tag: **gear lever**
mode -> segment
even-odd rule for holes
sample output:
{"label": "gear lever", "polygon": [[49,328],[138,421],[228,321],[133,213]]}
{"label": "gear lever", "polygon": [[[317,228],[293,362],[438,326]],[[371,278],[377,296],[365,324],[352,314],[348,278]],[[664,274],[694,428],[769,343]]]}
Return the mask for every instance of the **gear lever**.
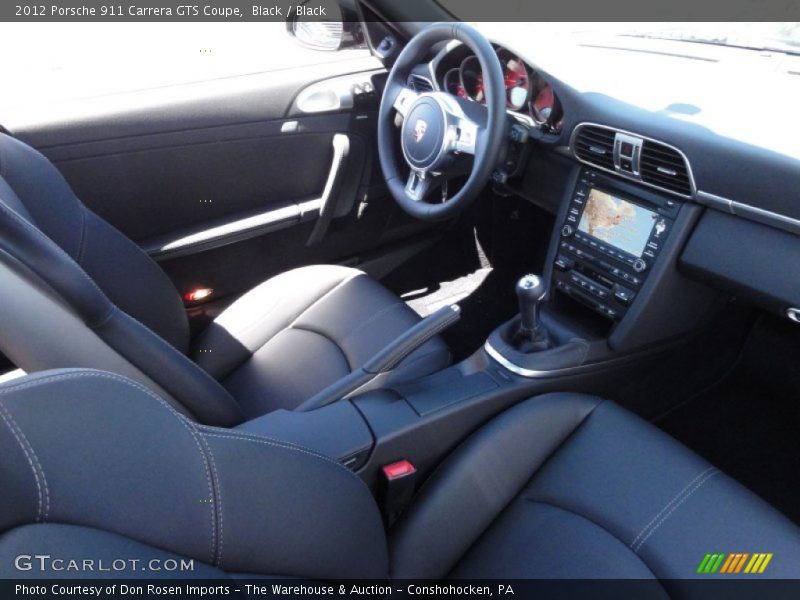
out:
{"label": "gear lever", "polygon": [[546,287],[544,282],[538,275],[528,274],[520,278],[516,286],[520,315],[520,326],[515,339],[515,344],[519,346],[521,351],[532,352],[547,348],[548,344],[546,332],[539,322],[539,305],[546,294]]}

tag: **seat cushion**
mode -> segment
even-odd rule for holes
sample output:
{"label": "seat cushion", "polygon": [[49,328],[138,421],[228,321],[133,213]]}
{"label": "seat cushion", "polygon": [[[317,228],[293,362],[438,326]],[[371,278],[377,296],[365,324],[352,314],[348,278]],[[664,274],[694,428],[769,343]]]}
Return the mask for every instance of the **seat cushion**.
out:
{"label": "seat cushion", "polygon": [[[399,335],[418,322],[420,318],[397,297],[361,271],[339,266],[319,265],[296,269],[276,276],[250,291],[231,305],[198,337],[193,350],[193,359],[227,388],[238,401],[247,417],[254,417],[281,408],[291,410],[330,384],[357,368]],[[429,374],[447,366],[450,360],[449,350],[440,338],[434,338],[410,355],[393,374],[392,381],[398,381]]]}
{"label": "seat cushion", "polygon": [[531,399],[503,413],[462,445],[423,488],[411,510],[392,532],[390,547],[393,578],[638,578],[681,579],[698,577],[697,569],[707,553],[747,553],[747,563],[755,553],[773,553],[763,577],[800,577],[800,529],[760,499],[659,430],[610,402],[575,394],[554,394]]}
{"label": "seat cushion", "polygon": [[386,540],[380,514],[369,489],[357,475],[333,459],[302,446],[229,429],[202,426],[181,415],[145,387],[113,373],[76,369],[39,372],[0,387],[0,580],[25,576],[153,576],[152,571],[104,573],[39,570],[37,560],[31,572],[16,571],[16,556],[42,554],[52,558],[103,561],[107,566],[117,559],[174,559],[180,556],[195,561],[194,578],[215,578],[224,572],[290,576],[322,580],[337,578],[385,578],[387,567]]}

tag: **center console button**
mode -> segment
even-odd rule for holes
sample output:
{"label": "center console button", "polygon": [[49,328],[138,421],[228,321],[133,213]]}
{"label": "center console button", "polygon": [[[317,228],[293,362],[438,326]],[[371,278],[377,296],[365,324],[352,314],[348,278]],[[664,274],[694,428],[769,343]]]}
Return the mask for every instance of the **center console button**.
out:
{"label": "center console button", "polygon": [[615,299],[621,304],[625,306],[629,306],[633,299],[634,295],[635,295],[633,291],[622,286],[618,285],[614,287],[613,294]]}
{"label": "center console button", "polygon": [[574,232],[574,230],[572,226],[566,224],[562,227],[561,232],[562,237],[567,237],[571,236]]}
{"label": "center console button", "polygon": [[639,258],[638,258],[634,260],[632,264],[633,268],[636,272],[642,272],[647,268],[647,264],[643,259]]}
{"label": "center console button", "polygon": [[633,144],[629,142],[622,142],[620,148],[620,152],[624,157],[632,158],[633,154]]}
{"label": "center console button", "polygon": [[560,271],[567,271],[571,270],[574,265],[573,261],[563,256],[560,255],[555,258],[554,264],[555,268]]}

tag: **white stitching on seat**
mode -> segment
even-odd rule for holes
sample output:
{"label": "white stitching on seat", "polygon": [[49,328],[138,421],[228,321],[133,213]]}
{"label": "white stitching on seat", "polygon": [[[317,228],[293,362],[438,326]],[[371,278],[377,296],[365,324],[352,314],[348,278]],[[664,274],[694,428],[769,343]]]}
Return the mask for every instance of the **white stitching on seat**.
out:
{"label": "white stitching on seat", "polygon": [[5,149],[4,144],[0,144],[0,177],[5,178],[7,174],[6,169],[6,153]]}
{"label": "white stitching on seat", "polygon": [[81,228],[78,249],[76,256],[75,261],[82,268],[84,268],[81,262],[82,260],[85,249],[86,237],[86,208],[83,204],[79,202],[79,211],[81,219]]}
{"label": "white stitching on seat", "polygon": [[211,435],[228,435],[249,440],[267,440],[291,450],[301,450],[322,459],[334,462],[349,472],[352,472],[329,456],[311,448],[295,443],[252,432],[236,430],[205,425],[196,425],[198,432],[202,433],[206,432]]}
{"label": "white stitching on seat", "polygon": [[[263,436],[252,437],[248,434],[235,434],[227,430],[215,430],[205,426],[200,433],[210,437],[227,438],[242,441],[246,441],[263,444],[283,449],[302,453],[324,461],[333,465],[338,469],[343,471],[356,480],[368,490],[372,493],[365,481],[354,472],[339,462],[330,457],[307,448],[290,443]],[[216,433],[216,431],[225,431],[225,433]]]}
{"label": "white stitching on seat", "polygon": [[[96,370],[84,370],[59,375],[41,376],[25,381],[0,386],[0,395],[58,381],[93,377],[115,381],[141,391],[167,409],[189,432],[194,440],[202,458],[212,502],[212,535],[211,564],[215,564],[214,560],[217,555],[217,544],[219,539],[220,558],[222,539],[217,537],[215,522],[217,515],[222,529],[221,500],[218,505],[214,491],[208,459],[199,439],[204,436],[225,438],[263,444],[305,454],[329,463],[353,477],[367,489],[366,483],[355,473],[334,459],[318,452],[290,443],[263,437],[253,437],[249,434],[197,425],[179,413],[163,399],[137,382],[112,373]],[[226,433],[217,433],[222,430]],[[32,466],[36,477],[36,471]]]}
{"label": "white stitching on seat", "polygon": [[[310,304],[301,310],[287,326],[282,328],[267,340],[260,342],[258,347],[260,348],[284,330],[292,328],[298,319],[319,302],[328,295],[351,280],[365,274],[359,271],[348,276],[334,285],[334,286]],[[269,318],[270,318],[274,310],[283,298],[279,298],[276,305],[270,308],[270,310],[260,315],[253,321],[239,328],[234,329],[227,326],[222,325],[215,319],[212,323],[217,325],[227,330],[230,335],[234,337],[241,336],[246,332],[259,325]],[[272,280],[270,279],[257,286],[250,291],[257,289]],[[254,351],[247,349],[248,354],[252,355]]]}
{"label": "white stitching on seat", "polygon": [[9,206],[0,201],[0,209],[4,210],[11,218],[19,223],[37,237],[41,238],[45,243],[50,245],[56,252],[61,254],[76,265],[80,273],[83,277],[106,301],[110,302],[105,294],[98,285],[75,260],[75,259],[36,226],[20,215]]}
{"label": "white stitching on seat", "polygon": [[293,327],[300,318],[334,292],[349,282],[360,276],[366,275],[362,271],[358,271],[348,276],[318,298],[308,306],[299,314],[295,318],[287,327],[287,329]]}
{"label": "white stitching on seat", "polygon": [[707,481],[720,472],[715,469],[706,470],[707,474],[700,480],[699,480],[689,492],[659,520],[646,536],[639,542],[637,546],[632,548],[633,550],[637,552],[649,538],[673,513]]}
{"label": "white stitching on seat", "polygon": [[[197,373],[200,377],[205,378],[213,384],[217,384],[222,392],[228,392],[221,383],[212,377],[209,373],[183,353],[178,350],[163,338],[131,315],[115,306],[115,307],[124,318],[128,318],[145,329],[147,333],[166,348],[168,352],[172,352],[178,361],[183,361],[190,367],[196,367]],[[142,387],[142,389],[150,394],[171,410],[182,418],[188,419],[187,415],[181,413],[162,398],[152,392],[147,388]],[[193,411],[193,407],[188,406],[177,398],[174,399],[194,418],[197,418]],[[239,416],[242,417],[240,408],[235,399],[229,395],[231,400],[239,411]],[[165,392],[170,393],[169,391],[163,388]],[[171,394],[172,398],[177,395]],[[135,383],[132,379],[130,383]],[[158,382],[153,381],[159,386]]]}
{"label": "white stitching on seat", "polygon": [[[555,501],[543,498],[539,499],[535,498],[527,498],[523,497],[523,501],[550,507],[568,513],[586,521],[601,530],[605,532],[624,546],[626,544],[617,533],[600,522],[591,517],[565,505],[562,505]],[[652,575],[653,579],[657,578],[651,567],[638,554],[634,553],[634,555],[640,561],[641,565],[649,571]]]}
{"label": "white stitching on seat", "polygon": [[261,350],[278,335],[287,331],[304,332],[311,333],[322,338],[331,344],[341,355],[346,365],[349,373],[359,367],[354,367],[343,346],[332,337],[325,332],[314,328],[309,325],[294,325],[293,327],[281,330],[276,336],[267,341],[264,345],[258,349]]}
{"label": "white stitching on seat", "polygon": [[183,426],[191,435],[200,453],[205,471],[210,496],[212,500],[211,529],[212,533],[211,540],[211,559],[209,563],[213,563],[216,552],[217,537],[216,530],[216,514],[217,508],[211,478],[208,460],[204,452],[192,423],[158,396],[143,386],[132,380],[108,372],[92,370],[81,371],[58,375],[40,377],[32,380],[0,387],[0,395],[7,394],[12,391],[22,390],[42,384],[66,380],[93,377],[115,381],[141,391],[155,400],[169,411]]}
{"label": "white stitching on seat", "polygon": [[260,437],[252,437],[241,435],[231,434],[213,433],[206,430],[200,434],[211,437],[225,438],[264,444],[292,451],[300,452],[306,454],[333,464],[349,473],[359,479],[357,475],[332,458],[308,449],[279,441],[272,438]]}
{"label": "white stitching on seat", "polygon": [[198,433],[202,436],[207,437],[212,437],[256,443],[305,454],[333,465],[338,469],[344,471],[361,484],[370,494],[372,493],[365,481],[354,472],[337,461],[329,457],[311,450],[269,438],[259,437],[250,437],[246,435],[232,434],[228,434],[228,430],[220,430],[227,433],[218,433],[207,426],[201,429],[198,429]]}
{"label": "white stitching on seat", "polygon": [[711,471],[715,469],[712,465],[700,473],[688,483],[646,524],[634,539],[630,542],[629,547],[633,548],[636,546],[637,542],[649,529],[674,503],[678,501],[687,490],[698,480]]}
{"label": "white stitching on seat", "polygon": [[405,303],[399,302],[391,304],[378,311],[366,320],[361,322],[357,327],[351,330],[342,338],[341,343],[343,345],[349,340],[355,336],[355,334],[361,331],[366,327],[382,316],[401,307],[406,307]]}
{"label": "white stitching on seat", "polygon": [[352,477],[369,489],[363,479],[350,469],[338,461],[331,457],[315,450],[303,446],[292,442],[288,442],[267,436],[255,433],[236,431],[209,426],[200,425],[195,427],[197,427],[199,434],[209,436],[236,439],[243,441],[248,441],[270,445],[284,449],[303,453],[332,464]]}
{"label": "white stitching on seat", "polygon": [[[218,517],[218,538],[215,561],[213,564],[221,568],[222,564],[223,536],[223,519],[222,498],[221,487],[219,481],[218,473],[213,453],[210,445],[202,434],[198,431],[202,442],[207,451],[211,466],[215,487],[216,497],[215,505],[218,505],[217,515]],[[193,429],[198,430],[192,425]]]}
{"label": "white stitching on seat", "polygon": [[[39,473],[32,458],[33,451],[32,447],[28,450],[29,443],[26,444],[20,436],[20,434],[24,435],[21,430],[17,431],[16,424],[13,418],[4,406],[0,402],[0,416],[8,427],[20,446],[33,473],[37,490],[38,501],[37,514],[37,522],[43,522],[45,519],[43,484],[40,480]],[[36,463],[40,463],[37,458]]]}

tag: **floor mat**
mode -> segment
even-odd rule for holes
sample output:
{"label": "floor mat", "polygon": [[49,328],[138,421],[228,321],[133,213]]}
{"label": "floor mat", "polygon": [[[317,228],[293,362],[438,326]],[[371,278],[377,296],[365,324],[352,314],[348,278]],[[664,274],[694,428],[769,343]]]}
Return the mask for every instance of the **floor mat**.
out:
{"label": "floor mat", "polygon": [[426,287],[403,294],[401,298],[422,317],[426,317],[444,306],[460,302],[476,291],[483,283],[491,273],[492,269],[487,267],[479,269],[474,272],[451,281],[439,282],[436,288]]}
{"label": "floor mat", "polygon": [[800,329],[790,323],[765,316],[755,327],[736,367],[723,381],[690,399],[658,420],[656,424],[763,498],[794,521],[800,524],[800,375],[795,362],[800,353]]}
{"label": "floor mat", "polygon": [[512,198],[485,199],[475,203],[455,228],[451,229],[438,244],[413,258],[383,279],[382,283],[406,301],[418,313],[425,316],[448,304],[458,303],[461,308],[461,321],[441,334],[457,361],[468,357],[482,347],[490,333],[497,327],[514,316],[518,310],[515,288],[518,278],[529,272],[542,272],[553,217],[526,201]]}
{"label": "floor mat", "polygon": [[518,311],[514,285],[520,273],[511,270],[493,269],[489,267],[479,269],[467,275],[434,284],[402,295],[404,300],[423,317],[448,304],[458,303],[461,309],[461,320],[443,333],[442,337],[451,349],[456,362],[466,358],[482,347],[490,333],[500,324],[514,316]]}

